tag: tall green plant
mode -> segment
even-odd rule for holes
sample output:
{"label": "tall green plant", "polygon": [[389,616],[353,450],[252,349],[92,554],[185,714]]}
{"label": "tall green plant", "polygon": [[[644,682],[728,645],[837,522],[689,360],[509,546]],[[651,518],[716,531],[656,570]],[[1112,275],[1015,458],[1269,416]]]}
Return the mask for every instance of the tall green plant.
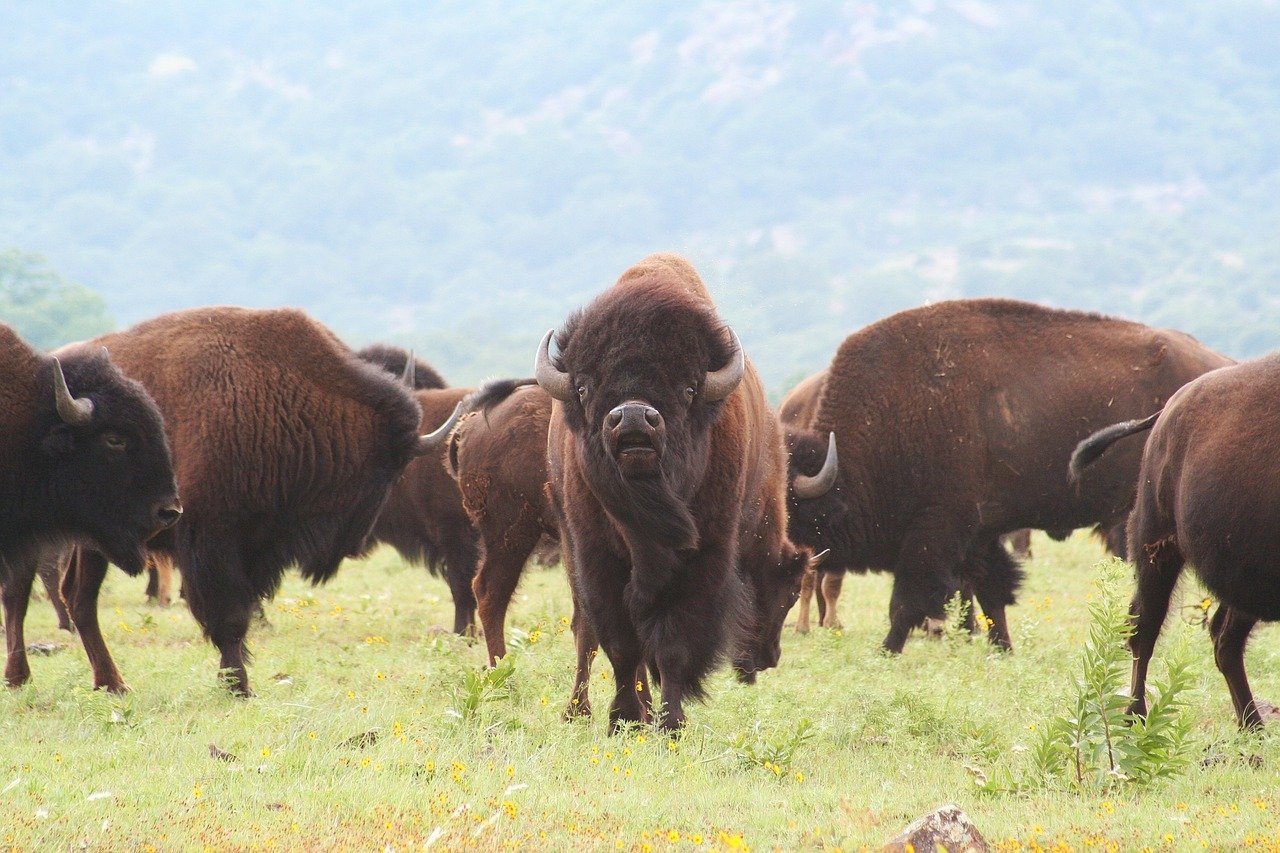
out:
{"label": "tall green plant", "polygon": [[1132,632],[1124,581],[1126,565],[1115,558],[1100,564],[1095,596],[1089,608],[1089,633],[1063,714],[1050,718],[1030,752],[1030,768],[1019,777],[1007,769],[998,780],[979,779],[980,787],[993,791],[1067,785],[1078,790],[1105,789],[1127,784],[1145,784],[1179,773],[1190,761],[1191,747],[1186,695],[1194,679],[1192,659],[1185,635],[1166,654],[1166,675],[1153,680],[1153,695],[1145,718],[1129,714],[1128,676],[1132,659],[1127,643]]}

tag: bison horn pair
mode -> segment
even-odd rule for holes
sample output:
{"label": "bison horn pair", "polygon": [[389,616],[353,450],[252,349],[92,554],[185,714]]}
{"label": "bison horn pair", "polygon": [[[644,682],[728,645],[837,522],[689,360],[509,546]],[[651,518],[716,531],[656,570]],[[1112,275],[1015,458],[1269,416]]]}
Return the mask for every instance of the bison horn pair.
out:
{"label": "bison horn pair", "polygon": [[60,361],[55,356],[54,360],[54,389],[56,410],[62,421],[71,426],[86,426],[92,419],[94,408],[93,401],[87,398],[76,398],[72,396],[67,385]]}
{"label": "bison horn pair", "polygon": [[[728,365],[706,374],[702,386],[702,398],[710,402],[722,400],[729,396],[741,381],[745,373],[745,355],[735,332],[729,328],[733,349]],[[555,399],[566,401],[572,398],[571,378],[569,374],[561,371],[555,366],[550,357],[550,343],[554,333],[554,329],[547,332],[539,347],[535,362],[535,376],[540,387]]]}
{"label": "bison horn pair", "polygon": [[838,475],[838,462],[837,447],[834,432],[830,432],[827,453],[822,469],[814,476],[799,474],[793,479],[793,488],[798,499],[812,499],[820,497],[828,493],[835,483]]}
{"label": "bison horn pair", "polygon": [[463,415],[463,404],[461,400],[455,407],[449,418],[440,426],[429,434],[419,436],[415,448],[415,455],[420,456],[428,454],[439,447],[447,438]]}

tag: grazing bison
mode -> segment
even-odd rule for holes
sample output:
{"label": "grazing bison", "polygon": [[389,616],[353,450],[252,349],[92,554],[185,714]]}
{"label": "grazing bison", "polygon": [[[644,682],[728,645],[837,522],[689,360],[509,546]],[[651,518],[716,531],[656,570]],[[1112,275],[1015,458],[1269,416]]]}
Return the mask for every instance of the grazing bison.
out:
{"label": "grazing bison", "polygon": [[488,383],[465,403],[469,410],[450,437],[447,464],[460,489],[463,508],[480,537],[481,550],[472,585],[491,665],[506,654],[504,627],[506,611],[527,561],[542,537],[559,540],[559,529],[546,495],[547,432],[553,403],[547,393],[535,385],[521,387],[519,381],[502,380]]}
{"label": "grazing bison", "polygon": [[[472,589],[478,555],[478,538],[463,509],[458,486],[444,466],[445,440],[436,450],[411,462],[402,477],[396,481],[372,531],[372,541],[391,545],[408,562],[424,565],[433,576],[443,576],[449,587],[455,608],[454,631],[460,634],[474,633],[476,601]],[[444,422],[439,434],[447,436],[457,422],[456,414],[469,389],[445,389],[439,376],[430,366],[400,348],[379,344],[361,350],[357,355],[399,377],[410,388],[422,411],[422,429]]]}
{"label": "grazing bison", "polygon": [[1117,448],[1115,465],[1089,472],[1071,485],[1061,468],[1077,441],[1103,425],[1159,407],[1184,383],[1230,361],[1183,334],[1092,314],[1051,309],[1010,300],[986,299],[945,302],[892,315],[846,338],[834,358],[811,426],[810,455],[826,432],[835,431],[840,460],[839,483],[827,496],[792,506],[795,539],[831,548],[830,564],[861,569],[885,567],[895,575],[885,649],[900,652],[911,628],[929,617],[941,617],[945,600],[958,588],[972,589],[988,618],[993,643],[1010,646],[1005,609],[1012,602],[1021,574],[998,537],[1022,527],[1056,530],[1121,523],[1132,504],[1141,444],[1133,441]]}
{"label": "grazing bison", "polygon": [[[391,487],[413,457],[434,449],[442,437],[418,437],[419,408],[410,395],[393,377],[356,357],[333,333],[299,311],[215,307],[171,313],[95,341],[108,346],[124,372],[143,383],[163,413],[186,511],[180,523],[153,542],[155,550],[172,555],[181,567],[188,605],[208,638],[221,652],[220,666],[232,691],[249,695],[244,638],[256,607],[277,590],[285,567],[297,563],[304,577],[318,584],[332,577],[343,558],[363,553],[375,519]],[[63,592],[90,653],[96,686],[126,689],[97,630],[96,600],[107,566],[102,554],[82,550],[63,578]],[[143,569],[140,561],[122,566],[133,574]]]}
{"label": "grazing bison", "polygon": [[1130,643],[1134,659],[1131,692],[1133,713],[1146,715],[1146,671],[1169,607],[1171,594],[1186,562],[1220,603],[1210,624],[1216,664],[1226,680],[1240,727],[1261,727],[1262,718],[1251,691],[1244,666],[1244,648],[1256,622],[1280,620],[1280,528],[1276,524],[1280,462],[1275,440],[1280,421],[1274,404],[1280,394],[1280,355],[1273,355],[1207,373],[1184,387],[1155,415],[1105,428],[1081,443],[1071,460],[1071,474],[1082,477],[1123,462],[1108,455],[1105,465],[1087,466],[1110,446],[1128,436],[1151,429],[1136,478],[1137,497],[1128,525],[1128,548],[1137,565],[1137,587],[1131,609],[1136,625]]}
{"label": "grazing bison", "polygon": [[[548,434],[548,469],[553,506],[560,524],[579,619],[579,692],[596,637],[613,665],[617,689],[610,713],[610,727],[647,718],[641,698],[646,663],[660,683],[664,729],[677,729],[685,723],[684,698],[702,696],[705,676],[727,650],[736,649],[735,662],[748,673],[776,661],[776,632],[798,594],[800,579],[811,557],[786,539],[786,465],[776,420],[766,405],[762,388],[735,335],[717,317],[713,303],[694,268],[676,255],[653,255],[625,272],[614,286],[568,319],[557,338],[558,358],[551,359],[549,332],[539,348],[535,370],[538,383],[554,400]],[[751,641],[735,644],[744,626]]]}
{"label": "grazing bison", "polygon": [[[20,685],[30,678],[22,627],[42,552],[70,543],[90,543],[127,570],[142,571],[146,540],[177,521],[182,513],[160,411],[141,385],[126,378],[100,347],[49,357],[35,351],[7,326],[0,324],[0,573],[8,655],[5,673],[9,685]],[[78,626],[83,614],[72,611]]]}

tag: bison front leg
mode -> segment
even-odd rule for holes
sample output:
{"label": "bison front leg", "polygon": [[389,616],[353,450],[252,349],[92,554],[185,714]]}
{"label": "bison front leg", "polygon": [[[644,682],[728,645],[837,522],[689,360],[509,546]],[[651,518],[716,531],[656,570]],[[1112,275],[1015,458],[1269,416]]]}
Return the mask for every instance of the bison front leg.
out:
{"label": "bison front leg", "polygon": [[[818,572],[812,569],[807,569],[802,578],[796,630],[800,634],[807,634],[810,629],[810,605],[813,598],[817,582]],[[820,609],[822,605],[822,600],[819,596]],[[822,614],[820,614],[820,625],[822,620]]]}
{"label": "bison front leg", "polygon": [[579,609],[575,604],[572,620],[572,631],[574,635],[576,654],[575,679],[569,703],[563,716],[567,721],[579,717],[589,717],[591,713],[589,698],[589,685],[592,663],[599,647],[596,635]]}
{"label": "bison front leg", "polygon": [[843,571],[837,572],[820,572],[821,590],[821,599],[825,604],[825,612],[820,626],[833,629],[839,629],[843,627],[838,617],[837,607],[845,575]]}
{"label": "bison front leg", "polygon": [[[629,601],[633,622],[637,625],[645,648],[657,672],[664,715],[658,723],[662,730],[672,732],[682,729],[687,721],[682,702],[687,698],[699,698],[703,695],[702,682],[730,645],[731,615],[742,603],[739,599],[746,593],[734,572],[734,555],[727,549],[705,545],[700,552],[684,561],[684,565],[662,589],[634,590]],[[633,574],[632,584],[647,568],[638,565]]]}
{"label": "bison front leg", "polygon": [[30,670],[27,658],[24,634],[24,623],[36,570],[36,558],[30,555],[20,560],[8,563],[9,572],[3,576],[3,589],[0,593],[3,603],[7,653],[5,676],[9,687],[17,687],[30,680]]}
{"label": "bison front leg", "polygon": [[95,689],[104,689],[116,693],[125,693],[128,689],[105,643],[98,620],[98,597],[108,566],[106,558],[98,552],[78,547],[63,580],[63,595],[69,606],[72,620],[79,633],[93,672]]}
{"label": "bison front leg", "polygon": [[74,632],[69,612],[60,592],[60,583],[72,554],[71,550],[46,550],[40,555],[37,570],[58,620],[58,628],[69,632]]}
{"label": "bison front leg", "polygon": [[[215,541],[202,543],[202,547],[185,547],[179,554],[184,570],[184,585],[187,591],[189,609],[208,637],[220,652],[219,679],[235,696],[248,697],[253,696],[247,673],[245,640],[251,621],[261,604],[238,553],[238,546],[232,537],[218,537]],[[217,554],[220,561],[217,565],[209,565],[198,558],[201,553]]]}
{"label": "bison front leg", "polygon": [[976,518],[976,510],[968,511],[935,507],[918,519],[905,535],[893,570],[894,580],[890,604],[890,629],[883,642],[884,649],[893,654],[901,653],[911,629],[929,618],[940,619],[944,616],[945,603],[958,586],[953,569],[965,556]]}

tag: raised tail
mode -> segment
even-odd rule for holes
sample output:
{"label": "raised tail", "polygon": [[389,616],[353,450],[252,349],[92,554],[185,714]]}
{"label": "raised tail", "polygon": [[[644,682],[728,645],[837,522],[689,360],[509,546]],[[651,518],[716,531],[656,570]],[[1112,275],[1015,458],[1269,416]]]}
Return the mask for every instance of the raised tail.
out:
{"label": "raised tail", "polygon": [[1161,413],[1161,410],[1145,418],[1118,423],[1099,430],[1080,442],[1072,453],[1069,465],[1069,477],[1071,482],[1076,482],[1087,467],[1095,461],[1113,444],[1122,438],[1149,430],[1153,427]]}

